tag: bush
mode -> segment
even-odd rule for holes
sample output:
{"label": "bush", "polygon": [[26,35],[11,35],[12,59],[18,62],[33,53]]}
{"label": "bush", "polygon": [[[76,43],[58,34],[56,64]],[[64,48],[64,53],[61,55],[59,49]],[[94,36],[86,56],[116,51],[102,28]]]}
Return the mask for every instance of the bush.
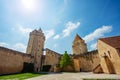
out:
{"label": "bush", "polygon": [[62,57],[60,61],[60,68],[63,68],[67,66],[73,66],[73,62],[71,58],[68,54],[66,50]]}

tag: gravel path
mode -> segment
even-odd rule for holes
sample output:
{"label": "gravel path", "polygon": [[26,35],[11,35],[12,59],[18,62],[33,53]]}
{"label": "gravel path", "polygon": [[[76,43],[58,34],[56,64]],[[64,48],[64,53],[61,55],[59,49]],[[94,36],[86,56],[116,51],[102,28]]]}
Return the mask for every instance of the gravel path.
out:
{"label": "gravel path", "polygon": [[92,79],[90,78],[95,79],[106,79],[104,78],[111,79],[115,79],[120,80],[120,75],[112,74],[94,74],[91,72],[86,72],[72,73],[68,73],[65,72],[61,73],[54,73],[45,75],[32,78],[26,80],[81,80],[87,78]]}

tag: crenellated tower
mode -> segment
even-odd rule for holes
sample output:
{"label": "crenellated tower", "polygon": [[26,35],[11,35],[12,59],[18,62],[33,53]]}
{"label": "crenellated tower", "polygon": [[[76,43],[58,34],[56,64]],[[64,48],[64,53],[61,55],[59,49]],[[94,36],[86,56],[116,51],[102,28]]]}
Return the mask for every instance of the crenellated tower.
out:
{"label": "crenellated tower", "polygon": [[39,72],[41,70],[42,64],[42,58],[44,46],[45,38],[44,34],[41,29],[41,28],[38,30],[32,30],[34,31],[30,32],[30,36],[28,44],[26,53],[29,54],[31,54],[32,57],[34,57],[34,62],[33,60],[34,66],[34,70],[35,72]]}
{"label": "crenellated tower", "polygon": [[73,54],[77,55],[87,53],[87,47],[85,41],[77,34],[72,43],[72,48]]}

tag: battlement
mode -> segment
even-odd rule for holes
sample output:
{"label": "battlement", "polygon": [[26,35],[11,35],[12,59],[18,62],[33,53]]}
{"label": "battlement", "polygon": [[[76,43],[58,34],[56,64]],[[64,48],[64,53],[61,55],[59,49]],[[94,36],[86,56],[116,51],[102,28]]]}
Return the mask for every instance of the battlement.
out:
{"label": "battlement", "polygon": [[94,50],[83,54],[75,55],[76,54],[72,55],[73,58],[84,57],[85,58],[86,56],[86,58],[98,55],[98,50]]}

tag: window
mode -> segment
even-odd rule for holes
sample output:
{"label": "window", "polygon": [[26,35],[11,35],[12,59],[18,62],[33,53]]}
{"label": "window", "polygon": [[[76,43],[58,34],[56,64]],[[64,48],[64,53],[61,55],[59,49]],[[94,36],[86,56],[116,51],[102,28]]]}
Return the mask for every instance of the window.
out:
{"label": "window", "polygon": [[109,52],[108,50],[108,54],[111,59],[111,57],[110,50]]}
{"label": "window", "polygon": [[104,51],[104,56],[107,56],[105,52]]}

